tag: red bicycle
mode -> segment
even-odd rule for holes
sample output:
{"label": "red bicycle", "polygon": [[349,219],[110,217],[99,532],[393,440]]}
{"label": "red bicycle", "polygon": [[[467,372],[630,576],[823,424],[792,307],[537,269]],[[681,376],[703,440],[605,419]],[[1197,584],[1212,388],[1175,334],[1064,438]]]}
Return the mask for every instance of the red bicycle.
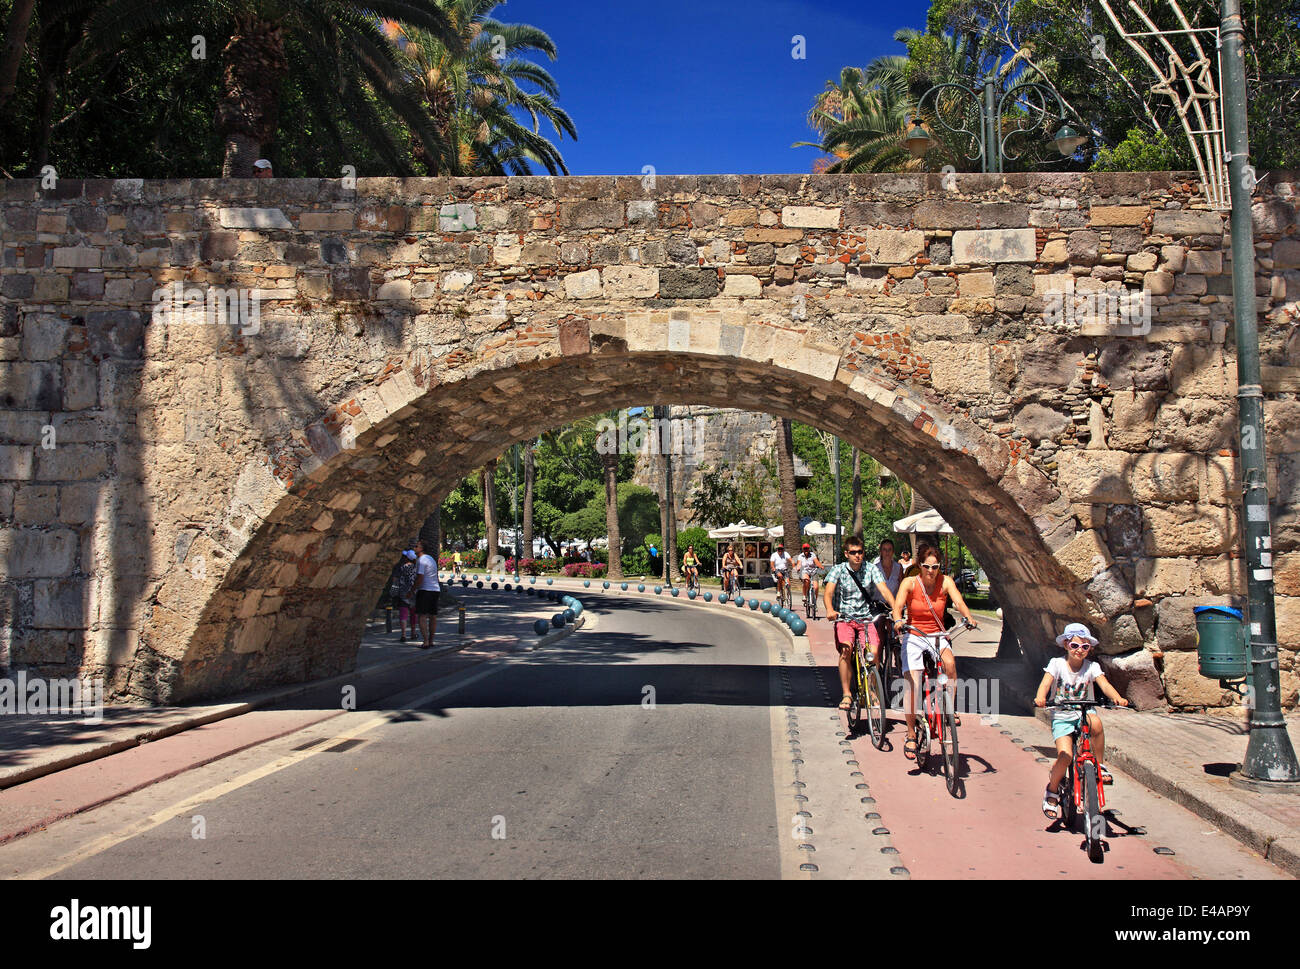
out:
{"label": "red bicycle", "polygon": [[926,633],[908,624],[903,629],[925,640],[926,646],[923,651],[924,667],[922,682],[921,705],[916,717],[917,746],[915,763],[923,771],[930,755],[932,742],[938,740],[947,789],[952,796],[958,796],[959,782],[959,754],[956,719],[952,695],[947,688],[947,677],[940,665],[939,654],[945,642],[950,647],[953,640],[962,633],[975,627],[963,618],[962,628],[934,634]]}
{"label": "red bicycle", "polygon": [[1070,700],[1060,699],[1048,708],[1076,709],[1082,712],[1073,734],[1073,758],[1057,790],[1063,826],[1069,831],[1078,817],[1083,816],[1088,856],[1091,862],[1101,863],[1106,849],[1104,841],[1106,826],[1103,810],[1105,806],[1104,784],[1097,759],[1091,747],[1088,707],[1114,707],[1110,700]]}

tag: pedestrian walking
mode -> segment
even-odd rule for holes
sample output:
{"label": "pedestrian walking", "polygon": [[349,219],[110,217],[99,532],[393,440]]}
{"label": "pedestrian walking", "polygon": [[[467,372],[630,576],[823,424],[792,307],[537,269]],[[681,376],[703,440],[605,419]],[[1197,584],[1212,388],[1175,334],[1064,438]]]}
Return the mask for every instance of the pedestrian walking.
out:
{"label": "pedestrian walking", "polygon": [[416,618],[423,640],[421,649],[431,648],[436,630],[436,617],[440,588],[437,561],[427,553],[425,544],[421,541],[416,541],[414,550],[417,554],[417,575],[415,607]]}
{"label": "pedestrian walking", "polygon": [[392,605],[398,610],[400,629],[400,641],[406,643],[408,623],[411,631],[410,636],[414,639],[416,632],[416,623],[413,611],[415,586],[418,573],[415,550],[407,550],[402,553],[402,559],[394,569],[390,584],[389,594]]}

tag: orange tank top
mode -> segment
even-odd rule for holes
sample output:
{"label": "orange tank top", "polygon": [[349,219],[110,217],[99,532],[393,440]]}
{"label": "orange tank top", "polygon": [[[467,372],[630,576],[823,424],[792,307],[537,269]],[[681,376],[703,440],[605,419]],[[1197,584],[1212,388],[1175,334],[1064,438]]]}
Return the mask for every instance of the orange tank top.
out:
{"label": "orange tank top", "polygon": [[936,614],[941,621],[947,604],[947,595],[941,580],[938,585],[937,594],[930,595],[928,604],[921,584],[923,580],[918,575],[910,590],[907,606],[910,624],[928,634],[933,634],[943,632],[942,622],[936,622]]}

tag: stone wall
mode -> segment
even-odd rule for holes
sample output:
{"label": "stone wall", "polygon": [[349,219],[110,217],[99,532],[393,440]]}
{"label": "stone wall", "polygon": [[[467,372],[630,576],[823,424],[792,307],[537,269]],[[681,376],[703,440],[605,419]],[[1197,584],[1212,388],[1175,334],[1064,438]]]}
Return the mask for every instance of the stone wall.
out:
{"label": "stone wall", "polygon": [[[871,453],[920,491],[964,536],[986,567],[1031,662],[1041,662],[1064,621],[1081,618],[1097,628],[1116,675],[1143,705],[1217,706],[1231,698],[1195,672],[1192,606],[1241,599],[1229,254],[1223,215],[1205,210],[1186,175],[1149,173],[1106,175],[908,176],[709,176],[670,178],[361,179],[353,190],[329,180],[114,182],[4,182],[0,208],[0,407],[0,594],[6,618],[0,666],[106,676],[115,697],[178,701],[351,668],[363,618],[397,542],[460,477],[513,442],[586,413],[646,401],[745,408],[814,423]],[[1300,623],[1300,341],[1296,334],[1300,273],[1294,176],[1276,173],[1256,190],[1256,254],[1284,700],[1295,703]],[[1054,314],[1047,295],[1072,281],[1075,295],[1146,288],[1153,325],[1139,330]],[[161,286],[238,289],[261,313],[236,325],[197,324],[169,311]]]}

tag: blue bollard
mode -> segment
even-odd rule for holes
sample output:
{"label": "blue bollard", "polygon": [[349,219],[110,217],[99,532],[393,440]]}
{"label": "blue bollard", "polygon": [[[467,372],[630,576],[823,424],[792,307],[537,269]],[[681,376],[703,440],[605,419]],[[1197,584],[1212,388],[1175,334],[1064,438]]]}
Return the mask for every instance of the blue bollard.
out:
{"label": "blue bollard", "polygon": [[645,588],[644,584],[638,584],[637,589],[638,592],[644,592]]}
{"label": "blue bollard", "polygon": [[549,585],[553,584],[553,578],[548,577],[545,582]]}
{"label": "blue bollard", "polygon": [[754,599],[750,599],[748,604],[751,610],[757,610],[759,605],[758,600]]}
{"label": "blue bollard", "polygon": [[[718,602],[721,604],[725,604],[729,601],[727,593],[720,593],[718,597]],[[709,596],[706,593],[706,602]]]}
{"label": "blue bollard", "polygon": [[628,587],[628,583],[624,582],[623,582],[620,587],[622,591],[627,591]]}
{"label": "blue bollard", "polygon": [[671,595],[674,597],[678,597],[680,589],[676,588],[671,589]]}
{"label": "blue bollard", "polygon": [[572,623],[577,614],[572,608],[566,608],[561,615],[562,615],[566,623]]}
{"label": "blue bollard", "polygon": [[688,590],[687,594],[688,598],[692,600],[696,598],[697,594],[696,590],[692,588]]}
{"label": "blue bollard", "polygon": [[703,596],[706,602],[710,602],[713,597],[711,592],[705,592]]}
{"label": "blue bollard", "polygon": [[480,580],[476,582],[476,587],[480,589],[484,588],[484,583]]}
{"label": "blue bollard", "polygon": [[551,623],[554,628],[562,628],[565,624],[565,616],[561,613],[557,613],[552,616]]}
{"label": "blue bollard", "polygon": [[662,594],[662,586],[656,585],[653,590],[656,595]]}
{"label": "blue bollard", "polygon": [[498,584],[496,581],[492,581],[490,585],[490,589],[494,590],[498,589]]}
{"label": "blue bollard", "polygon": [[530,584],[536,584],[536,576],[532,576],[531,578],[530,576]]}
{"label": "blue bollard", "polygon": [[790,624],[790,627],[793,633],[800,636],[805,634],[807,627],[805,620],[795,615]]}
{"label": "blue bollard", "polygon": [[585,579],[583,583],[584,588],[589,588],[591,583],[589,579]]}
{"label": "blue bollard", "polygon": [[603,588],[605,589],[609,589],[610,587],[610,582],[608,581],[604,581],[603,584]]}
{"label": "blue bollard", "polygon": [[544,619],[537,619],[534,624],[534,629],[537,634],[541,635],[546,633],[549,627],[548,622]]}
{"label": "blue bollard", "polygon": [[760,608],[763,613],[769,613],[773,610],[770,602],[764,599],[760,604]]}

